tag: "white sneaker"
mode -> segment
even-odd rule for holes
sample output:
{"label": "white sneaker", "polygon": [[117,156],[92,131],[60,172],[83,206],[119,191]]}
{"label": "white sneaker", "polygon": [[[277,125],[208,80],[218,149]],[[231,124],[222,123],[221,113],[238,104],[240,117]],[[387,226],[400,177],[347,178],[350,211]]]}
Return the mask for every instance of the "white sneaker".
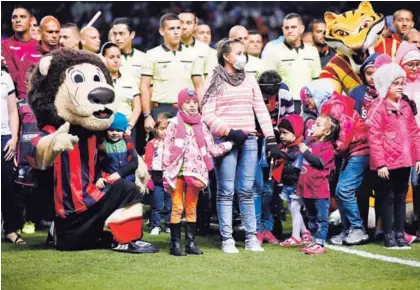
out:
{"label": "white sneaker", "polygon": [[264,250],[264,248],[262,248],[256,237],[257,236],[253,236],[251,237],[245,241],[245,250],[256,252],[263,252]]}
{"label": "white sneaker", "polygon": [[234,239],[229,239],[227,240],[222,242],[222,249],[225,253],[230,254],[235,254],[239,253],[239,250],[236,248]]}
{"label": "white sneaker", "polygon": [[151,236],[155,236],[160,234],[160,229],[159,227],[155,227],[151,230],[150,234]]}

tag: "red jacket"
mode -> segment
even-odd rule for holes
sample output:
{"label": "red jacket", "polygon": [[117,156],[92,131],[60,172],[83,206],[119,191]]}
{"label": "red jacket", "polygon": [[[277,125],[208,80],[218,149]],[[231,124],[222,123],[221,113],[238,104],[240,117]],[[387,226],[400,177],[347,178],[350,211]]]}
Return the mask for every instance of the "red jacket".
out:
{"label": "red jacket", "polygon": [[2,48],[2,55],[5,59],[8,69],[13,80],[16,85],[17,93],[17,97],[20,99],[26,99],[27,91],[27,74],[31,67],[37,64],[42,56],[42,55],[37,46],[38,44],[36,40],[32,39],[27,42],[19,41],[13,37],[3,40],[1,44]]}
{"label": "red jacket", "polygon": [[320,199],[329,198],[330,196],[329,177],[335,168],[334,157],[334,145],[330,142],[321,142],[315,143],[315,139],[307,145],[312,154],[320,160],[322,164],[322,168],[316,168],[313,166],[304,158],[297,186],[297,195],[305,198],[314,199]]}
{"label": "red jacket", "polygon": [[334,92],[333,96],[322,107],[321,114],[331,116],[337,119],[340,123],[340,134],[338,139],[336,142],[338,154],[346,152],[350,157],[359,156],[364,156],[369,155],[368,134],[368,127],[364,121],[354,109],[355,101],[351,98]]}
{"label": "red jacket", "polygon": [[377,170],[382,167],[386,166],[389,170],[414,166],[417,161],[420,161],[420,130],[417,125],[411,109],[408,103],[401,99],[399,103],[399,109],[391,103],[383,99],[376,99],[373,103],[368,115],[369,127],[370,163],[371,170]]}

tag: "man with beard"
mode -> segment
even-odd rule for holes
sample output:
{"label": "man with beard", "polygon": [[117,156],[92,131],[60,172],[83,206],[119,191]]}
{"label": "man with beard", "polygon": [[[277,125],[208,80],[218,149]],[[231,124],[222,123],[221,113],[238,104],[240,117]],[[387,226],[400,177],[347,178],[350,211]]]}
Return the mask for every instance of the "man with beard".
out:
{"label": "man with beard", "polygon": [[375,52],[382,54],[386,54],[392,57],[393,61],[395,59],[397,51],[404,35],[408,33],[414,26],[414,18],[413,13],[409,10],[405,9],[401,9],[396,11],[393,15],[393,25],[395,29],[395,33],[391,34],[391,38],[386,38],[381,41],[375,48]]}
{"label": "man with beard", "polygon": [[317,50],[318,50],[321,62],[321,67],[323,68],[336,53],[333,49],[329,47],[325,41],[324,36],[324,35],[326,28],[326,24],[324,20],[318,19],[313,19],[309,25],[309,32],[312,36],[313,40],[313,43]]}

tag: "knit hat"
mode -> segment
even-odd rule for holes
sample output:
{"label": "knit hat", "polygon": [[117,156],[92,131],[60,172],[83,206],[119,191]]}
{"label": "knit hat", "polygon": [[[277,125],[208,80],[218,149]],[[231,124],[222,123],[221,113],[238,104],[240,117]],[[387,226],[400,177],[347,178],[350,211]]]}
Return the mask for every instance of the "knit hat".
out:
{"label": "knit hat", "polygon": [[411,61],[420,61],[420,52],[417,48],[416,50],[410,50],[402,59],[401,64],[403,65]]}
{"label": "knit hat", "polygon": [[396,31],[395,32],[395,27],[393,25],[393,15],[389,15],[385,17],[385,19],[386,25],[391,32],[391,33],[395,33]]}
{"label": "knit hat", "polygon": [[294,134],[296,138],[303,136],[304,128],[304,121],[303,119],[300,115],[292,114],[284,117],[285,118],[280,119],[278,125],[278,129],[283,128]]}
{"label": "knit hat", "polygon": [[186,102],[188,100],[195,100],[198,102],[199,102],[199,98],[197,92],[193,90],[185,88],[186,89],[181,90],[178,95],[178,107],[181,108],[185,101]]}
{"label": "knit hat", "polygon": [[318,79],[311,82],[307,85],[301,89],[300,96],[303,105],[307,104],[307,94],[309,94],[314,100],[316,107],[317,112],[320,112],[322,106],[326,101],[330,99],[334,92],[334,88],[330,80],[326,79]]}
{"label": "knit hat", "polygon": [[110,130],[117,130],[123,132],[124,132],[127,130],[128,124],[127,118],[121,113],[117,112],[115,115],[113,122],[109,128],[107,129]]}
{"label": "knit hat", "polygon": [[397,64],[392,62],[392,58],[387,55],[381,55],[375,59],[375,64],[376,70],[374,74],[374,79],[375,87],[378,92],[380,98],[385,98],[393,82],[397,79],[402,77],[405,78],[406,74],[402,68]]}

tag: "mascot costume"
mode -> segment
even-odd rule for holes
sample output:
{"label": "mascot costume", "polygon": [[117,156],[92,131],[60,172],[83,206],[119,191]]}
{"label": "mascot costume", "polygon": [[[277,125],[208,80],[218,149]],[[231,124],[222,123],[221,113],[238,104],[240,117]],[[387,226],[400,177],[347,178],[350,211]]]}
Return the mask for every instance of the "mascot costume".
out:
{"label": "mascot costume", "polygon": [[58,250],[80,250],[98,247],[99,243],[107,240],[112,234],[113,242],[109,244],[113,250],[131,253],[152,253],[158,251],[153,245],[142,241],[142,194],[136,184],[141,185],[141,191],[145,188],[141,181],[134,183],[122,178],[102,189],[96,188],[95,183],[101,172],[97,158],[97,148],[106,130],[112,123],[116,109],[114,90],[109,72],[98,56],[87,52],[63,48],[55,51],[41,59],[31,76],[28,98],[29,103],[36,117],[40,133],[34,138],[27,158],[33,167],[44,170],[51,166],[54,166],[54,189],[56,244]]}
{"label": "mascot costume", "polygon": [[365,1],[360,3],[359,7],[355,10],[345,12],[341,14],[337,14],[330,12],[326,12],[324,16],[326,24],[325,40],[329,46],[335,49],[337,53],[324,68],[319,77],[330,79],[335,89],[339,93],[344,92],[348,94],[351,90],[362,83],[362,81],[359,70],[364,61],[370,54],[374,52],[374,49],[382,39],[381,35],[385,27],[385,20],[383,15],[375,12],[369,2]]}

